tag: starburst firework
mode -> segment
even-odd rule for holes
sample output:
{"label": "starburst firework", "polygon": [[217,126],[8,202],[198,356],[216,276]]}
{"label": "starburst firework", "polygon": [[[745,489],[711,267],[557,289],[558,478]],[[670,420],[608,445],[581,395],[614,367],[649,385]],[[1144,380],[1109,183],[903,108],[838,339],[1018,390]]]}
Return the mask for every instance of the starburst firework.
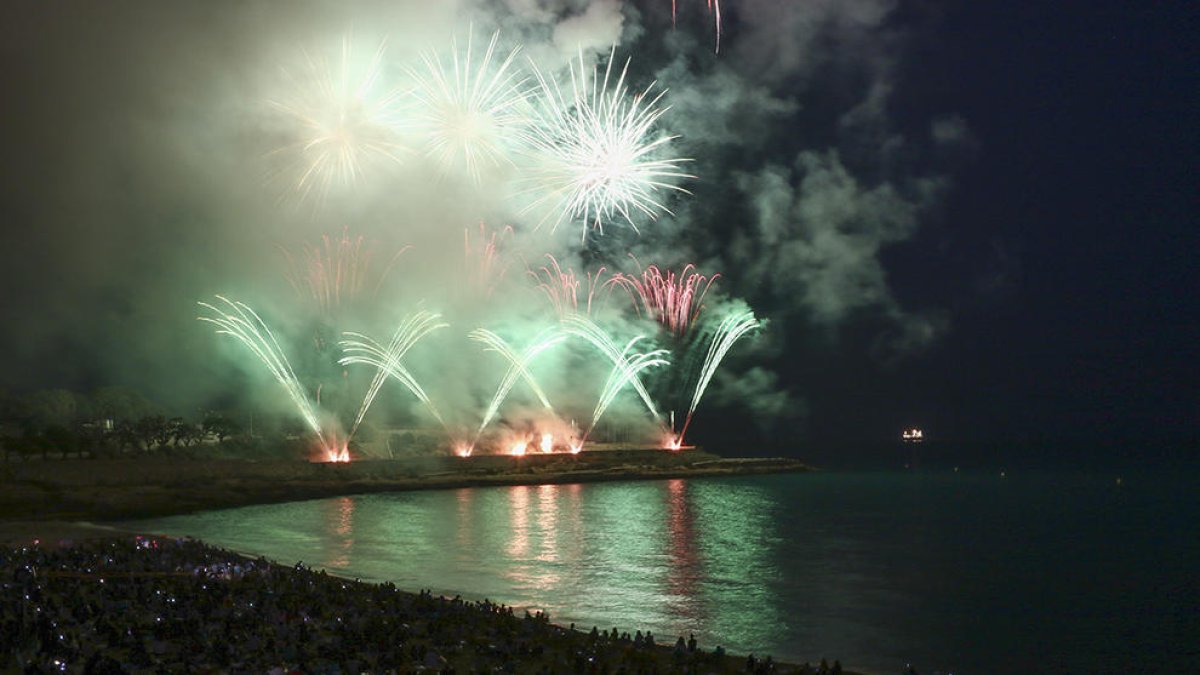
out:
{"label": "starburst firework", "polygon": [[597,67],[589,74],[580,52],[578,66],[571,64],[569,93],[560,83],[535,70],[539,88],[536,122],[530,126],[529,145],[535,151],[524,194],[533,196],[523,212],[546,212],[537,223],[539,228],[549,222],[553,230],[565,221],[582,221],[584,238],[589,228],[602,232],[605,223],[617,216],[636,231],[635,216],[654,220],[663,212],[671,213],[664,202],[666,191],[689,192],[676,183],[691,176],[680,169],[688,159],[669,157],[669,145],[677,137],[654,131],[657,123],[667,109],[658,105],[666,90],[653,94],[654,82],[639,93],[629,94],[626,81],[629,62],[627,58],[619,73],[614,72],[615,47],[601,76]]}
{"label": "starburst firework", "polygon": [[332,187],[349,187],[360,183],[368,167],[393,165],[399,162],[405,150],[398,142],[396,108],[402,93],[400,89],[385,87],[381,81],[386,44],[381,42],[365,66],[356,72],[353,62],[351,40],[344,38],[339,63],[335,66],[326,59],[305,53],[303,67],[298,71],[285,71],[289,94],[270,103],[294,124],[296,140],[275,151],[290,160],[295,175],[289,191],[301,200],[324,199]]}
{"label": "starburst firework", "polygon": [[695,264],[687,264],[679,274],[669,270],[664,271],[656,265],[651,265],[643,269],[641,276],[619,274],[614,276],[613,282],[622,286],[629,292],[637,310],[656,321],[673,334],[681,337],[688,332],[702,309],[702,301],[710,286],[720,277],[717,273],[709,277],[695,272]]}
{"label": "starburst firework", "polygon": [[492,36],[481,58],[474,64],[473,39],[468,37],[465,52],[459,53],[456,40],[452,45],[452,55],[446,63],[434,50],[422,55],[423,69],[413,69],[411,73],[417,83],[413,93],[420,110],[414,120],[426,138],[425,152],[446,170],[463,171],[478,183],[481,169],[509,162],[512,146],[519,141],[521,131],[528,121],[524,87],[527,78],[519,75],[512,65],[521,48],[513,48],[503,60],[495,59],[499,31]]}

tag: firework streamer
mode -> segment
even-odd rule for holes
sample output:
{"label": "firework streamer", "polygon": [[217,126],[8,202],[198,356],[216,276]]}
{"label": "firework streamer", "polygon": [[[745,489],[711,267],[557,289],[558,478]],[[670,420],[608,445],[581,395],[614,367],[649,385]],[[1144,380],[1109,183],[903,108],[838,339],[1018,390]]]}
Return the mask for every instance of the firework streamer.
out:
{"label": "firework streamer", "polygon": [[452,47],[453,56],[445,64],[435,51],[422,54],[423,68],[409,71],[417,83],[413,94],[420,107],[415,122],[427,137],[425,153],[445,170],[463,170],[478,184],[481,168],[510,162],[511,147],[518,142],[528,121],[525,87],[527,77],[519,77],[513,63],[520,50],[515,48],[502,60],[494,60],[499,31],[493,34],[477,64],[473,66],[473,38],[468,36],[465,52],[460,54],[455,40]]}
{"label": "firework streamer", "polygon": [[529,365],[538,355],[565,340],[566,336],[553,329],[548,329],[541,331],[519,356],[501,339],[493,333],[484,329],[479,329],[470,333],[470,337],[489,346],[489,351],[497,351],[510,360],[510,366],[501,381],[485,413],[476,434],[475,442],[498,412],[500,406],[519,378],[524,378],[547,409],[552,410],[550,403],[528,370]]}
{"label": "firework streamer", "polygon": [[506,226],[500,230],[489,233],[485,223],[479,223],[479,241],[473,246],[469,228],[464,228],[464,278],[468,287],[483,297],[490,297],[507,273],[508,266],[499,254],[498,242],[513,236],[514,232],[512,226]]}
{"label": "firework streamer", "polygon": [[[578,293],[582,284],[573,269],[563,270],[554,256],[548,253],[544,257],[550,261],[537,271],[528,268],[526,273],[537,281],[537,286],[547,298],[559,316],[560,320],[579,312]],[[606,271],[606,267],[600,267],[595,273],[587,272],[588,287],[584,314],[590,315],[597,290],[601,288],[610,289],[613,281],[600,283]]]}
{"label": "firework streamer", "polygon": [[[594,322],[587,318],[579,315],[572,315],[561,321],[563,329],[567,334],[582,338],[600,350],[613,364],[615,368],[621,368],[625,362],[625,356],[623,351],[619,349],[613,339]],[[662,418],[644,385],[635,373],[629,380],[653,417],[661,424]],[[642,339],[644,335],[637,338]]]}
{"label": "firework streamer", "polygon": [[717,368],[731,347],[748,332],[760,326],[760,323],[749,310],[732,314],[725,318],[715,330],[702,366],[683,427],[674,442],[676,446],[681,445],[696,409],[707,387]]}
{"label": "firework streamer", "polygon": [[[714,15],[716,35],[716,42],[715,51],[719,53],[721,34],[722,22],[720,0],[705,0],[709,13]],[[672,12],[672,19],[674,24],[677,13],[677,0],[671,0]]]}
{"label": "firework streamer", "polygon": [[702,308],[702,301],[708,290],[720,275],[716,273],[710,277],[695,272],[695,264],[688,264],[678,274],[669,270],[665,272],[656,265],[651,265],[643,269],[640,277],[622,274],[614,275],[613,282],[623,287],[629,292],[638,313],[652,318],[677,337],[683,337],[692,327]]}
{"label": "firework streamer", "polygon": [[343,340],[339,342],[344,355],[338,362],[342,366],[358,364],[367,365],[378,370],[368,391],[369,400],[365,401],[354,424],[356,428],[387,375],[393,377],[409,390],[430,412],[443,427],[448,429],[444,420],[427,394],[401,361],[408,350],[422,338],[435,330],[446,328],[449,324],[439,322],[440,315],[422,310],[399,325],[388,345],[384,347],[370,337],[360,333],[346,332]]}
{"label": "firework streamer", "polygon": [[381,42],[359,78],[352,71],[352,40],[343,38],[340,63],[335,67],[325,59],[304,53],[304,66],[299,73],[284,70],[289,94],[286,98],[270,101],[271,105],[293,123],[299,140],[274,152],[292,158],[296,176],[290,190],[302,201],[315,197],[322,202],[332,186],[351,187],[360,183],[368,164],[397,165],[407,150],[397,142],[397,105],[402,95],[401,89],[386,89],[380,83],[386,44]]}
{"label": "firework streamer", "polygon": [[655,158],[666,153],[674,136],[652,132],[666,109],[658,106],[666,90],[653,94],[654,81],[638,94],[628,95],[626,83],[628,58],[618,75],[613,73],[614,47],[601,78],[594,67],[590,80],[580,51],[578,69],[572,63],[570,93],[565,95],[563,86],[534,69],[539,86],[538,105],[527,137],[534,159],[525,182],[530,186],[520,193],[534,198],[521,212],[544,211],[536,226],[540,228],[550,221],[552,231],[564,221],[581,220],[584,239],[591,228],[603,234],[604,223],[618,216],[637,232],[634,216],[644,216],[653,222],[661,212],[670,213],[660,192],[668,191],[689,192],[676,182],[695,177],[682,171],[680,165],[691,160],[680,158]]}
{"label": "firework streamer", "polygon": [[585,441],[611,403],[627,384],[639,382],[639,372],[651,367],[668,365],[669,361],[665,357],[668,352],[664,348],[644,353],[637,353],[632,350],[645,337],[637,336],[629,341],[614,362],[614,366],[606,381],[593,413],[592,421],[582,437],[580,444]]}
{"label": "firework streamer", "polygon": [[246,304],[217,295],[216,299],[222,303],[226,310],[206,302],[197,302],[200,306],[211,312],[213,316],[201,316],[196,318],[217,326],[216,333],[234,337],[258,357],[287,392],[303,419],[324,446],[326,440],[315,409],[305,392],[274,334],[260,316]]}
{"label": "firework streamer", "polygon": [[378,272],[372,284],[374,246],[361,236],[351,238],[346,227],[340,238],[323,235],[320,246],[305,244],[302,250],[302,259],[284,247],[280,247],[287,263],[286,278],[299,295],[309,297],[324,313],[331,313],[345,301],[352,301],[369,288],[370,297],[376,296],[401,255],[412,247],[405,246],[397,250]]}

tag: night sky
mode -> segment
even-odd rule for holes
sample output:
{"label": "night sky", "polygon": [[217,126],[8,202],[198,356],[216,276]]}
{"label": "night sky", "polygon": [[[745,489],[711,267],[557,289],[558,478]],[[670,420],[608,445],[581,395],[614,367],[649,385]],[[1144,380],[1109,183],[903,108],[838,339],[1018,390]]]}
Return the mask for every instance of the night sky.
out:
{"label": "night sky", "polygon": [[[696,426],[697,440],[728,441],[735,429],[789,447],[894,439],[904,426],[921,425],[932,438],[956,441],[1130,440],[1141,446],[1196,440],[1200,411],[1197,178],[1200,6],[1192,2],[1052,3],[726,0],[721,54],[714,56],[711,17],[684,1],[673,32],[667,2],[511,1],[424,12],[421,26],[499,27],[532,43],[572,16],[581,33],[634,59],[630,74],[643,86],[657,77],[673,107],[663,119],[695,162],[694,196],[673,203],[677,216],[643,227],[642,238],[617,227],[579,251],[576,230],[552,244],[563,257],[614,259],[627,249],[674,266],[689,259],[723,275],[719,288],[770,321],[769,334],[732,356]],[[1,11],[0,204],[4,331],[0,333],[0,389],[15,393],[55,387],[86,391],[109,383],[135,387],[174,411],[198,411],[247,381],[212,346],[212,333],[195,323],[195,300],[245,288],[254,300],[283,292],[274,246],[351,226],[403,243],[433,236],[403,231],[406,214],[430,220],[418,189],[389,191],[374,205],[340,203],[336,215],[319,219],[285,207],[262,181],[263,103],[280,60],[353,27],[361,33],[393,30],[393,45],[413,37],[404,11],[421,3],[249,3],[64,3],[7,3]],[[478,219],[444,226],[455,242]],[[613,36],[605,18],[624,17]]]}

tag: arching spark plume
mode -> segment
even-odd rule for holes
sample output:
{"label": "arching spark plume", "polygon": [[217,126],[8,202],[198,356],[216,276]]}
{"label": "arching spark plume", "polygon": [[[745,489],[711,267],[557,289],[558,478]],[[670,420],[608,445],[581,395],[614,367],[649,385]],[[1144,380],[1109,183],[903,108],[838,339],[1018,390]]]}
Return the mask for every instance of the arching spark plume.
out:
{"label": "arching spark plume", "polygon": [[626,83],[628,58],[618,74],[613,72],[615,47],[601,77],[595,67],[589,77],[580,52],[578,68],[572,63],[570,91],[564,94],[564,86],[534,70],[539,86],[537,113],[529,134],[529,144],[535,152],[523,193],[532,199],[522,212],[545,212],[538,222],[539,228],[549,222],[553,230],[564,221],[581,221],[585,238],[589,227],[602,232],[604,224],[617,216],[637,231],[634,219],[639,216],[654,220],[663,212],[671,213],[664,203],[666,191],[688,192],[676,183],[691,176],[679,168],[688,159],[669,157],[670,142],[677,137],[655,132],[655,126],[666,110],[658,105],[665,91],[652,94],[654,82],[639,93],[629,94]]}
{"label": "arching spark plume", "polygon": [[[421,401],[440,424],[445,428],[445,422],[430,398],[402,362],[402,358],[413,345],[428,334],[449,325],[440,321],[440,315],[425,310],[411,316],[400,324],[386,347],[367,336],[360,333],[346,332],[343,340],[339,342],[344,355],[338,362],[342,366],[357,364],[368,365],[378,370],[369,390],[369,396],[373,399],[386,375],[393,377]],[[360,423],[364,408],[355,423],[355,427]]]}
{"label": "arching spark plume", "polygon": [[479,238],[473,242],[469,228],[464,228],[464,279],[467,287],[482,297],[490,297],[507,273],[508,264],[500,254],[499,243],[513,236],[513,227],[506,226],[498,231],[489,231],[484,223],[479,224]]}
{"label": "arching spark plume", "polygon": [[[537,271],[528,268],[527,273],[537,281],[537,286],[547,298],[561,319],[573,314],[580,313],[579,300],[578,296],[582,283],[573,269],[563,270],[554,256],[548,253],[544,256],[549,262]],[[588,285],[583,313],[590,316],[597,290],[611,287],[611,281],[601,283],[607,269],[601,266],[595,273],[587,272]]]}
{"label": "arching spark plume", "polygon": [[520,76],[513,63],[521,48],[513,48],[503,60],[494,59],[499,35],[498,30],[492,36],[481,56],[473,51],[473,36],[468,36],[465,51],[460,53],[455,39],[449,60],[445,63],[435,50],[422,54],[423,69],[412,69],[412,74],[417,83],[413,93],[419,106],[415,122],[426,138],[425,152],[444,169],[464,172],[478,183],[482,168],[508,163],[513,146],[518,143],[529,118],[525,98],[526,77]]}
{"label": "arching spark plume", "polygon": [[353,301],[366,292],[372,297],[378,292],[400,256],[412,246],[405,246],[399,249],[380,267],[373,266],[374,245],[360,236],[352,238],[346,228],[340,238],[323,235],[320,245],[304,244],[299,256],[286,248],[280,247],[287,263],[286,277],[298,294],[311,300],[325,313],[330,313],[346,301]]}
{"label": "arching spark plume", "polygon": [[583,441],[587,438],[611,403],[625,386],[631,383],[641,384],[638,376],[641,371],[651,367],[668,365],[669,361],[665,358],[668,350],[660,349],[644,353],[633,352],[633,348],[645,337],[637,336],[629,341],[614,361],[614,366],[608,377],[594,410],[591,423],[583,435]]}
{"label": "arching spark plume", "polygon": [[[615,341],[602,329],[594,322],[587,318],[579,315],[571,315],[561,322],[564,330],[567,334],[582,338],[590,343],[603,353],[613,364],[615,369],[620,370],[626,366],[626,352],[631,348],[628,344],[625,350],[619,349]],[[627,382],[633,385],[639,396],[655,419],[661,422],[661,416],[647,390],[635,373]],[[634,341],[644,339],[644,336],[639,336]],[[624,386],[625,382],[620,385]]]}
{"label": "arching spark plume", "polygon": [[743,336],[761,324],[749,310],[732,314],[724,319],[713,333],[712,339],[700,372],[683,427],[675,441],[677,445],[681,445],[696,409],[717,368],[731,347]]}
{"label": "arching spark plume", "polygon": [[629,290],[637,311],[655,320],[676,336],[682,336],[688,332],[702,309],[702,301],[710,286],[720,277],[717,273],[709,277],[695,272],[695,265],[687,264],[679,274],[669,270],[665,272],[654,264],[644,268],[640,277],[622,274],[615,275],[613,281]]}
{"label": "arching spark plume", "polygon": [[479,329],[471,332],[469,336],[473,339],[488,345],[488,351],[495,351],[504,355],[510,364],[485,412],[476,434],[476,441],[497,414],[500,406],[519,378],[524,378],[545,408],[551,409],[549,401],[528,370],[530,364],[538,355],[562,342],[566,336],[551,328],[544,330],[537,335],[526,349],[518,355],[498,336],[485,329]]}
{"label": "arching spark plume", "polygon": [[360,183],[368,167],[393,165],[400,162],[405,150],[398,142],[396,109],[402,94],[401,89],[385,87],[381,80],[386,44],[381,42],[363,68],[354,67],[352,43],[348,37],[343,40],[340,61],[336,66],[325,59],[304,53],[304,66],[298,71],[285,70],[288,96],[270,102],[294,124],[296,141],[275,151],[295,164],[291,190],[299,199],[324,199],[332,187],[350,187]]}
{"label": "arching spark plume", "polygon": [[258,314],[246,304],[217,295],[216,298],[224,308],[205,302],[197,302],[200,306],[211,312],[212,316],[201,316],[197,319],[216,325],[218,334],[229,335],[243,344],[262,362],[286,391],[306,424],[324,446],[326,442],[315,408],[305,392],[274,334]]}

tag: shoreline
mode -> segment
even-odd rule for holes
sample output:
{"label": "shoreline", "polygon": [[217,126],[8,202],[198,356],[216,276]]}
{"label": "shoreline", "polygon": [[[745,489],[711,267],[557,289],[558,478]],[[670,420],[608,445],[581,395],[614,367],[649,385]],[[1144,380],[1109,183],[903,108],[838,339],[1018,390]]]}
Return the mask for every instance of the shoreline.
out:
{"label": "shoreline", "polygon": [[0,526],[8,521],[104,522],[167,516],[237,507],[361,494],[481,487],[711,477],[806,472],[813,468],[795,460],[780,458],[727,459],[697,449],[672,454],[659,450],[632,449],[582,453],[578,455],[486,456],[466,458],[435,457],[400,460],[360,460],[342,465],[290,461],[130,459],[108,460],[57,460],[0,465]]}

